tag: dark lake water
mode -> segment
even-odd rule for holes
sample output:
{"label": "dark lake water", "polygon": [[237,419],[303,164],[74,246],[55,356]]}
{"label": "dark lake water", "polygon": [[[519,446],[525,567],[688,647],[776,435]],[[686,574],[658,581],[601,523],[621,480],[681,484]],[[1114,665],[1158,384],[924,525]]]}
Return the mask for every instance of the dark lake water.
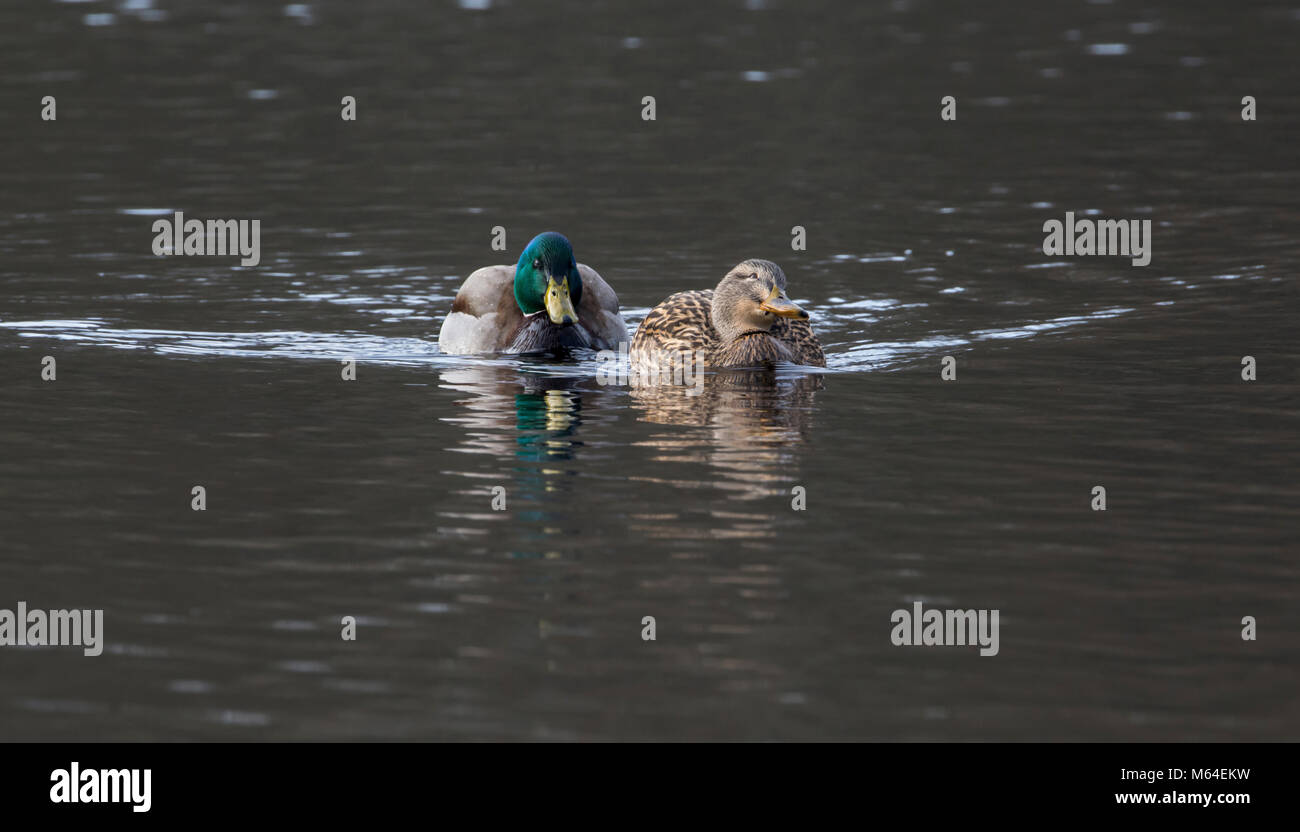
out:
{"label": "dark lake water", "polygon": [[[94,659],[73,648],[0,648],[0,739],[1300,739],[1300,483],[1300,350],[1296,349],[1300,6],[1277,3],[665,3],[224,3],[130,0],[6,5],[0,11],[4,165],[0,194],[0,608],[103,608],[106,648]],[[439,355],[435,336],[459,284],[475,267],[514,260],[534,233],[559,229],[617,290],[631,326],[672,291],[710,287],[747,256],[780,262],[827,349],[826,373],[709,378],[700,396],[598,384],[595,357],[479,359]],[[233,257],[154,257],[152,222],[171,215],[261,220],[261,265],[241,269]],[[1000,652],[893,646],[890,613],[918,601],[929,607],[1000,610]],[[1065,215],[1151,220],[1153,260],[1044,255],[1042,224]],[[341,96],[357,98],[357,120],[339,119]],[[207,511],[191,511],[192,486],[207,488]],[[39,118],[44,95],[57,98],[57,121]],[[493,226],[507,228],[507,252],[491,250]],[[939,118],[944,95],[956,96],[957,120]],[[1257,618],[1258,640],[1241,639],[1243,616]],[[791,250],[791,227],[806,228],[807,250]],[[43,356],[57,359],[57,381],[41,380]],[[356,641],[340,638],[342,616],[356,617]],[[1242,120],[1243,95],[1257,99],[1257,120]],[[957,380],[940,379],[942,357],[956,359]],[[1256,359],[1257,381],[1242,380],[1242,356]],[[656,641],[642,640],[642,617],[656,618]],[[343,359],[358,360],[356,381],[341,380]],[[655,96],[656,120],[642,120],[643,96]],[[1107,510],[1091,509],[1096,485],[1107,489]]]}

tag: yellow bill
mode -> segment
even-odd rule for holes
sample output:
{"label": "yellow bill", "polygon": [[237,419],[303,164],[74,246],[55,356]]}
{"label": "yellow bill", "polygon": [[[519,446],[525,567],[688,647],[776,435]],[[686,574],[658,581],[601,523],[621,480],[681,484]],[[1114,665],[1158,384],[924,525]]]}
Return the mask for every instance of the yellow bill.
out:
{"label": "yellow bill", "polygon": [[805,319],[809,318],[809,314],[789,300],[780,287],[774,286],[768,296],[760,305],[760,309],[781,317]]}
{"label": "yellow bill", "polygon": [[549,280],[545,297],[545,302],[548,315],[551,321],[558,325],[572,324],[577,322],[578,316],[572,304],[567,276],[558,284],[553,277]]}

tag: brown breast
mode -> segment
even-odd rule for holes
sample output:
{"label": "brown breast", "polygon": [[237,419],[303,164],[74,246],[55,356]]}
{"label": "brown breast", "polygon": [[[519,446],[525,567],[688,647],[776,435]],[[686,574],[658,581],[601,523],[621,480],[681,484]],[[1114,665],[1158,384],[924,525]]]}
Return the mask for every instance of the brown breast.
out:
{"label": "brown breast", "polygon": [[744,366],[761,366],[781,361],[794,362],[794,356],[787,346],[766,333],[755,332],[743,335],[727,345],[716,348],[710,357],[709,364],[715,367]]}

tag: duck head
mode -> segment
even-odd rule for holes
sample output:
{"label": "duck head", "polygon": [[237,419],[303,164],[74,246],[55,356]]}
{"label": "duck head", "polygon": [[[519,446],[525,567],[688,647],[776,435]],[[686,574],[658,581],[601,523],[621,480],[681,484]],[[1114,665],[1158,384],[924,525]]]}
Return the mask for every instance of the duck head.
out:
{"label": "duck head", "polygon": [[711,320],[724,344],[750,332],[768,332],[777,318],[809,319],[809,314],[789,300],[786,294],[786,277],[780,267],[771,261],[750,258],[735,266],[716,287],[712,303]]}
{"label": "duck head", "polygon": [[514,295],[521,310],[526,316],[544,312],[553,324],[568,326],[578,323],[577,308],[581,300],[583,286],[571,244],[563,235],[555,232],[545,232],[535,237],[524,250],[518,262],[514,282]]}

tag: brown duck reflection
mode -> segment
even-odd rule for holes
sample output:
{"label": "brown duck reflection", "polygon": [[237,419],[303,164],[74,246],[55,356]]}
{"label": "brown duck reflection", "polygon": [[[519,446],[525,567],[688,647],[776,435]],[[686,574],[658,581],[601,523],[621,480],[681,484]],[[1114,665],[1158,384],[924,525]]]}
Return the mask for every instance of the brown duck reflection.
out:
{"label": "brown duck reflection", "polygon": [[730,492],[734,499],[770,499],[774,492],[788,488],[791,472],[788,465],[812,425],[815,393],[825,386],[821,375],[779,373],[769,370],[731,370],[704,375],[698,387],[669,384],[633,387],[630,394],[644,421],[667,426],[693,426],[710,428],[707,432],[672,430],[659,431],[641,443],[659,449],[658,461],[703,456],[719,477],[715,485]]}

